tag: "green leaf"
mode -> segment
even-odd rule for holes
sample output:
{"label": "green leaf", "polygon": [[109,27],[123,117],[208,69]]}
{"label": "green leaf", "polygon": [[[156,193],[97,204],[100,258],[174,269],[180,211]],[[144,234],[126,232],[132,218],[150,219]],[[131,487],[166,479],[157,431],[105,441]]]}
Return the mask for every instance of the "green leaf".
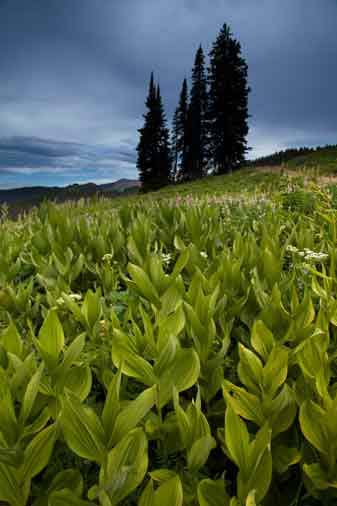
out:
{"label": "green leaf", "polygon": [[265,362],[267,359],[271,352],[274,345],[274,338],[272,333],[261,320],[257,320],[254,324],[252,330],[251,338],[251,342],[253,347]]}
{"label": "green leaf", "polygon": [[142,392],[136,399],[132,401],[118,414],[110,440],[109,445],[113,445],[120,441],[125,435],[139,423],[150,410],[156,401],[157,395],[157,387],[155,386]]}
{"label": "green leaf", "polygon": [[44,364],[42,363],[36,373],[32,377],[28,384],[26,389],[21,407],[20,416],[19,420],[23,426],[29,417],[39,390],[39,387],[42,374],[44,368]]}
{"label": "green leaf", "polygon": [[246,463],[249,451],[249,435],[245,424],[237,414],[233,410],[229,405],[226,410],[225,419],[225,442],[231,458],[239,468],[245,471],[246,469]]}
{"label": "green leaf", "polygon": [[102,313],[101,303],[100,298],[100,293],[98,292],[94,293],[92,290],[88,290],[85,297],[81,310],[89,329],[93,330],[96,324],[100,318]]}
{"label": "green leaf", "polygon": [[238,478],[238,496],[241,501],[245,501],[252,490],[256,490],[256,499],[258,503],[264,498],[270,486],[272,477],[272,464],[270,440],[271,440],[271,430],[267,424],[257,433],[254,441],[250,445],[250,449],[249,458],[247,464],[247,474],[241,474],[241,469]]}
{"label": "green leaf", "polygon": [[149,472],[149,474],[153,481],[162,482],[163,482],[175,477],[176,475],[177,474],[173,471],[168,469],[160,469]]}
{"label": "green leaf", "polygon": [[[133,352],[124,347],[118,342],[112,344],[112,361],[117,368],[121,368],[123,374],[135,378],[148,386],[152,386],[158,381],[152,366],[143,358],[137,355]],[[114,332],[117,336],[120,332],[116,330]],[[123,332],[122,335],[124,339]]]}
{"label": "green leaf", "polygon": [[102,414],[101,418],[106,435],[108,440],[112,433],[115,425],[115,421],[120,410],[120,404],[119,397],[121,381],[121,369],[120,368],[116,374],[113,377],[110,383],[106,397]]}
{"label": "green leaf", "polygon": [[333,488],[337,488],[337,480],[331,481],[327,473],[322,468],[319,464],[304,464],[303,467],[304,472],[309,478],[312,482],[315,488],[319,490],[325,490],[331,487]]}
{"label": "green leaf", "polygon": [[64,399],[60,421],[63,433],[66,441],[71,450],[81,457],[93,461],[100,463],[104,460],[106,454],[105,447],[105,435],[104,430],[98,417],[92,409],[82,404],[75,395],[68,393]]}
{"label": "green leaf", "polygon": [[22,340],[12,319],[11,319],[9,325],[1,337],[1,341],[3,346],[6,351],[12,353],[17,356],[21,358],[22,354],[23,345]]}
{"label": "green leaf", "polygon": [[127,268],[129,273],[137,288],[140,294],[145,298],[152,303],[157,306],[159,303],[159,296],[155,288],[151,282],[147,274],[140,267],[133,264],[129,263]]}
{"label": "green leaf", "polygon": [[256,396],[247,392],[243,389],[225,380],[223,383],[223,391],[226,402],[233,410],[236,414],[261,426],[265,423],[265,417],[262,410],[261,405],[260,399]]}
{"label": "green leaf", "polygon": [[258,395],[260,392],[260,386],[263,380],[263,369],[262,364],[258,357],[250,350],[239,343],[239,353],[240,361],[238,367],[238,373],[240,380],[246,387],[250,391]]}
{"label": "green leaf", "polygon": [[295,448],[290,448],[282,444],[278,444],[277,446],[272,448],[272,459],[273,467],[277,473],[282,474],[286,472],[290,466],[297,464],[301,459],[301,455],[299,451]]}
{"label": "green leaf", "polygon": [[[101,471],[99,487],[97,491],[100,498],[105,496],[105,490],[112,504],[117,504],[139,486],[145,476],[148,464],[147,439],[142,429],[138,428],[131,431],[109,452],[106,465]],[[93,499],[92,494],[88,499]]]}
{"label": "green leaf", "polygon": [[165,482],[159,486],[155,493],[155,506],[183,506],[183,491],[181,482],[179,477],[177,476]]}
{"label": "green leaf", "polygon": [[55,376],[60,384],[65,383],[67,375],[72,365],[77,361],[81,354],[83,350],[85,343],[85,334],[81,334],[76,338],[74,340],[65,351],[63,360],[61,364],[57,368],[55,371]]}
{"label": "green leaf", "polygon": [[204,479],[199,483],[197,492],[199,504],[201,506],[229,506],[230,499],[228,495],[225,490],[225,483],[223,479],[221,479],[214,481],[210,479]]}
{"label": "green leaf", "polygon": [[49,462],[56,438],[57,434],[55,423],[40,431],[29,444],[25,450],[24,455],[24,460],[22,468],[22,482],[29,480],[41,472],[48,463]]}
{"label": "green leaf", "polygon": [[53,368],[57,365],[59,355],[64,346],[64,335],[62,326],[55,311],[54,310],[50,310],[39,332],[38,338],[35,342],[42,356],[48,367]]}
{"label": "green leaf", "polygon": [[65,490],[56,491],[51,493],[48,498],[48,506],[94,506],[92,502],[87,501],[81,499],[77,496],[69,489],[63,489]]}
{"label": "green leaf", "polygon": [[277,346],[273,348],[266,364],[263,371],[263,387],[266,393],[268,393],[272,398],[285,381],[287,377],[288,371],[288,352],[283,348]]}
{"label": "green leaf", "polygon": [[76,496],[81,496],[83,492],[83,479],[81,473],[76,469],[68,469],[59,472],[53,479],[49,487],[48,491],[58,491],[64,489],[68,489],[72,491]]}
{"label": "green leaf", "polygon": [[197,471],[204,466],[207,460],[212,449],[216,448],[216,443],[214,438],[210,435],[206,435],[193,442],[191,449],[188,453],[188,467],[191,472]]}
{"label": "green leaf", "polygon": [[12,468],[7,465],[0,463],[0,500],[8,503],[12,506],[24,506],[24,501],[23,497],[16,474],[13,468]]}
{"label": "green leaf", "polygon": [[180,274],[187,264],[189,260],[190,256],[189,250],[186,247],[181,253],[178,259],[172,272],[171,277],[172,281],[174,279]]}
{"label": "green leaf", "polygon": [[198,380],[200,373],[200,362],[197,353],[192,349],[181,349],[177,351],[175,359],[173,363],[161,376],[159,380],[159,406],[162,407],[172,398],[173,385],[179,393],[192,387]]}
{"label": "green leaf", "polygon": [[153,482],[154,481],[150,480],[144,490],[140,498],[138,506],[155,506],[155,500]]}
{"label": "green leaf", "polygon": [[[66,377],[65,386],[70,390],[82,401],[86,399],[89,394],[91,390],[92,382],[92,375],[90,367],[85,365],[81,366],[72,367]],[[63,381],[62,384],[63,387]]]}
{"label": "green leaf", "polygon": [[329,455],[331,444],[326,424],[326,414],[318,405],[311,401],[305,401],[300,408],[300,412],[299,419],[302,432],[306,439],[319,451],[327,456]]}

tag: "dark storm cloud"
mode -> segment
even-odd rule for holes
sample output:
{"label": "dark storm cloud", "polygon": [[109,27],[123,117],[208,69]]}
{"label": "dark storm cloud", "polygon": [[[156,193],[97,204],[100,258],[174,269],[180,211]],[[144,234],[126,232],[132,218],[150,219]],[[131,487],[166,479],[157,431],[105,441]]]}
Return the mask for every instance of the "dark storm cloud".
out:
{"label": "dark storm cloud", "polygon": [[152,69],[160,81],[168,117],[172,115],[183,76],[189,76],[195,51],[201,41],[207,53],[223,22],[228,22],[241,42],[244,55],[249,63],[251,129],[249,141],[255,155],[288,146],[337,142],[337,63],[337,0],[169,0],[124,0],[120,2],[110,0],[0,0],[0,186],[54,181],[63,184],[74,181],[95,180],[99,181],[136,176],[135,166],[137,131],[141,124],[148,79]]}

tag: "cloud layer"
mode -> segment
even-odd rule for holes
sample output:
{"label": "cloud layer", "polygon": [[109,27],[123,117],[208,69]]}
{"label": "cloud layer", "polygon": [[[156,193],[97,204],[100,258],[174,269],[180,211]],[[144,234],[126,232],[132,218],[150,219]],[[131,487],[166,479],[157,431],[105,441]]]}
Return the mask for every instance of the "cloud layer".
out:
{"label": "cloud layer", "polygon": [[333,0],[282,0],[170,0],[126,0],[119,2],[108,0],[33,0],[0,0],[0,188],[25,184],[65,184],[90,180],[98,182],[136,176],[135,160],[136,156],[137,130],[141,125],[148,80],[152,69],[160,81],[168,118],[172,116],[183,77],[189,75],[195,52],[201,41],[207,53],[223,22],[228,22],[239,39],[249,66],[251,128],[249,140],[254,156],[289,146],[335,143],[337,138],[337,65],[337,2]]}

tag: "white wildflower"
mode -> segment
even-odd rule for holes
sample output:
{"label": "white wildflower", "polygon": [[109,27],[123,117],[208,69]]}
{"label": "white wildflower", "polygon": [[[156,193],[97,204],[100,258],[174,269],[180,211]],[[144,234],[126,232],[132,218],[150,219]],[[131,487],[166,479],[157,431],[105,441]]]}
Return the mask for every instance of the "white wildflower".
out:
{"label": "white wildflower", "polygon": [[293,253],[297,253],[298,252],[298,248],[292,245],[288,245],[286,248],[286,251]]}
{"label": "white wildflower", "polygon": [[172,255],[170,253],[164,254],[166,253],[162,253],[161,256],[162,260],[165,265],[167,265],[171,262],[172,258]]}
{"label": "white wildflower", "polygon": [[208,254],[204,251],[201,251],[200,254],[200,256],[206,259],[208,258]]}
{"label": "white wildflower", "polygon": [[71,293],[70,295],[69,293],[69,298],[70,298],[75,301],[79,301],[82,300],[82,295],[80,294],[75,293]]}

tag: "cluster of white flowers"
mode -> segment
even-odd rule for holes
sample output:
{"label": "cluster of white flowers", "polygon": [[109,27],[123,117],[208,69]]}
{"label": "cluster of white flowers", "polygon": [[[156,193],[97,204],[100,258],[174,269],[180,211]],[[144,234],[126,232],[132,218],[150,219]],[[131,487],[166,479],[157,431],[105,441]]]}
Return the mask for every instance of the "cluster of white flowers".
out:
{"label": "cluster of white flowers", "polygon": [[169,265],[172,259],[172,254],[168,253],[167,254],[163,253],[161,255],[162,260],[165,265]]}
{"label": "cluster of white flowers", "polygon": [[208,254],[204,251],[201,251],[200,254],[200,256],[206,259],[208,258]]}
{"label": "cluster of white flowers", "polygon": [[304,248],[303,251],[300,250],[296,247],[292,245],[288,245],[286,249],[288,252],[296,254],[300,257],[304,259],[305,261],[322,262],[328,259],[329,255],[323,252],[315,252],[313,251],[308,248]]}
{"label": "cluster of white flowers", "polygon": [[[75,293],[71,293],[67,296],[74,301],[78,301],[82,300],[82,295],[80,294]],[[63,297],[59,297],[56,301],[57,304],[61,306],[62,305],[66,302],[65,301]]]}

